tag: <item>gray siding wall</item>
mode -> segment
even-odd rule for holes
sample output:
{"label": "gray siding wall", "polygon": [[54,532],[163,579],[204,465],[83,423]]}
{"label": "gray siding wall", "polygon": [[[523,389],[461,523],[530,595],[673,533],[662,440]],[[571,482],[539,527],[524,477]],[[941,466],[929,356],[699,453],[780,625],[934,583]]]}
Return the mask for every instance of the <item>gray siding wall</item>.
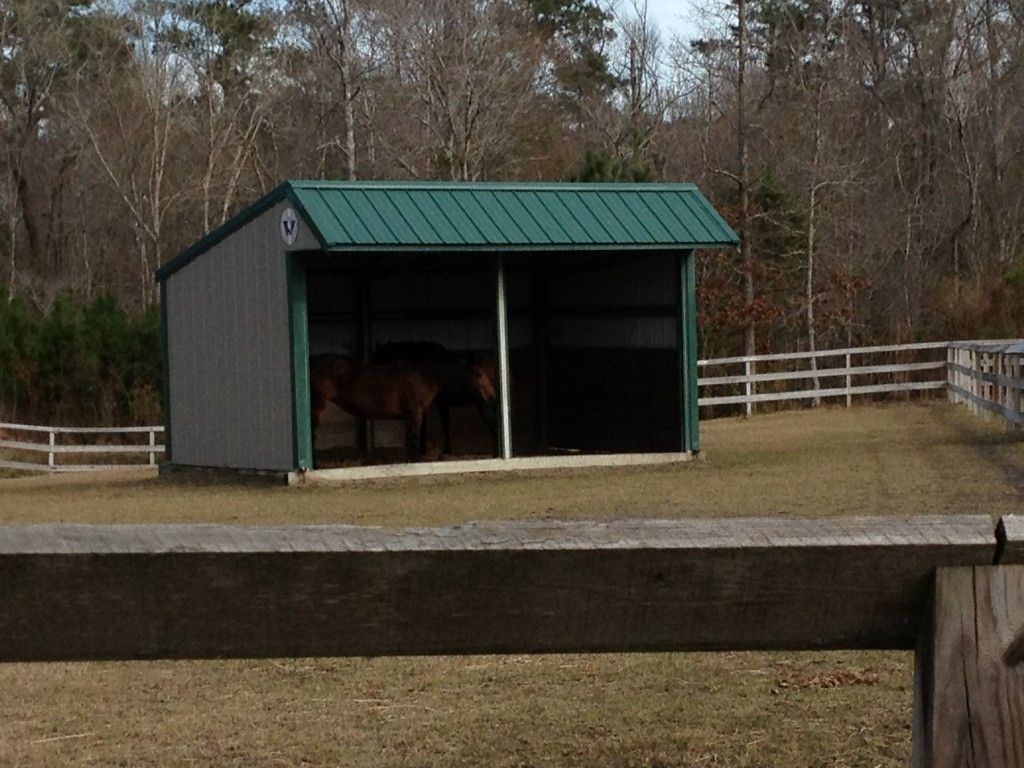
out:
{"label": "gray siding wall", "polygon": [[173,463],[180,465],[265,470],[293,469],[292,408],[289,313],[284,245],[278,232],[283,203],[260,216],[167,279],[171,446]]}

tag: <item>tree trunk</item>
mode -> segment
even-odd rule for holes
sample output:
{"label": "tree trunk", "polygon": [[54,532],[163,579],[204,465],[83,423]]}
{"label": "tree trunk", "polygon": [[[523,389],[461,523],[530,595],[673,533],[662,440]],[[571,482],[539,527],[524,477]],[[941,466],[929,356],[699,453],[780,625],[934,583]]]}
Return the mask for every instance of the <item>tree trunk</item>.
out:
{"label": "tree trunk", "polygon": [[354,111],[353,107],[351,15],[349,0],[340,0],[338,39],[340,49],[339,66],[339,74],[342,91],[342,109],[346,170],[346,177],[350,180],[356,180],[356,156],[354,132]]}
{"label": "tree trunk", "polygon": [[[808,343],[808,352],[816,352],[814,275],[818,177],[821,149],[821,102],[822,92],[819,84],[815,99],[811,185],[809,199],[806,250],[806,275],[805,290],[806,312],[806,327]],[[812,380],[815,391],[820,389],[820,379],[817,375],[817,360],[813,355],[810,359],[810,367],[815,374]],[[814,397],[814,405],[818,407],[821,403],[821,397]]]}
{"label": "tree trunk", "polygon": [[750,210],[749,191],[749,172],[746,116],[745,109],[745,77],[748,53],[747,0],[737,0],[738,59],[737,64],[737,105],[736,110],[737,134],[738,176],[740,204],[740,218],[739,225],[741,241],[740,249],[746,319],[744,355],[756,355],[756,333],[753,307],[755,299],[754,268],[749,229]]}

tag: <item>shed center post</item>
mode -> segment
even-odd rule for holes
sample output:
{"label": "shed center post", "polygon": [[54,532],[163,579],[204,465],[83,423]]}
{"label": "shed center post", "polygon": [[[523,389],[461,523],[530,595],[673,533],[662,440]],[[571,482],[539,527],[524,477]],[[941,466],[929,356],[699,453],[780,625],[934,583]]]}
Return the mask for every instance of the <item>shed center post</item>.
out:
{"label": "shed center post", "polygon": [[698,378],[697,360],[698,354],[695,251],[688,250],[679,253],[679,286],[678,351],[680,359],[679,369],[681,394],[680,401],[680,412],[681,449],[685,452],[696,453],[700,451],[699,432]]}
{"label": "shed center post", "polygon": [[[372,360],[372,335],[369,300],[369,276],[361,272],[355,274],[353,283],[354,299],[356,310],[356,330],[357,356],[362,363],[367,364]],[[373,419],[361,419],[359,424],[358,437],[359,446],[369,454],[373,453],[375,442],[374,436],[375,428]]]}
{"label": "shed center post", "polygon": [[503,459],[511,459],[512,455],[509,358],[508,319],[504,257],[499,253],[496,257],[495,273],[496,279],[496,311],[498,394],[498,418],[499,456]]}

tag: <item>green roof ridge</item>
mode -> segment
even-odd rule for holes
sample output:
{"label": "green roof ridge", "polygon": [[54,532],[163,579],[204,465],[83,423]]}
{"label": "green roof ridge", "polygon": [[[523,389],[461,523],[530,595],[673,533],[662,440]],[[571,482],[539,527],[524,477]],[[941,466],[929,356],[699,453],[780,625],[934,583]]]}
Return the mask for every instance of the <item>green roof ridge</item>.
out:
{"label": "green roof ridge", "polygon": [[357,189],[362,188],[419,189],[485,189],[492,190],[501,189],[534,191],[538,190],[585,191],[616,190],[620,191],[641,190],[697,190],[697,185],[690,182],[567,182],[545,181],[469,181],[447,180],[338,180],[292,179],[285,182],[295,188]]}

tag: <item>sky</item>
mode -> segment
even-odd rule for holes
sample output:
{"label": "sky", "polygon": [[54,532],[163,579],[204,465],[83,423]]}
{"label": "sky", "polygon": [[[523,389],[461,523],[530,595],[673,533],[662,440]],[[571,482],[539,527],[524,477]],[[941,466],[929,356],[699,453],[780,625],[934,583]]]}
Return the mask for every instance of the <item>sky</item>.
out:
{"label": "sky", "polygon": [[649,17],[664,31],[666,37],[670,37],[674,34],[695,34],[695,26],[692,19],[694,12],[691,0],[647,0]]}

